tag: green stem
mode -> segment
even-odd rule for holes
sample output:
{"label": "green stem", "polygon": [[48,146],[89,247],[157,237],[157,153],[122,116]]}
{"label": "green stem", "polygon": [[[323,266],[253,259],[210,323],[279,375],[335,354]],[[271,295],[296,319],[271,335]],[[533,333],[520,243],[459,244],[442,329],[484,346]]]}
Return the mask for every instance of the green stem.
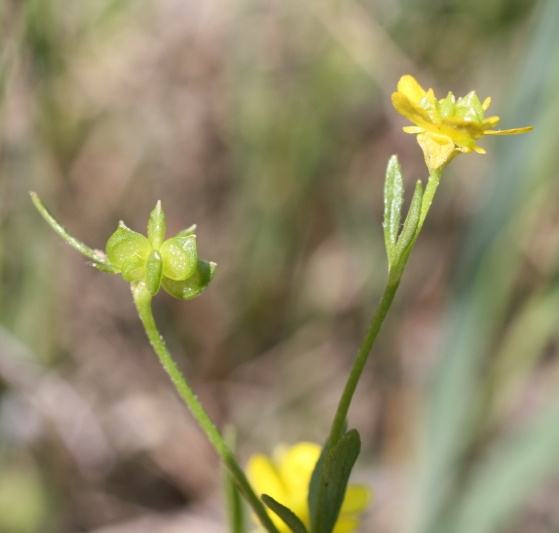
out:
{"label": "green stem", "polygon": [[241,492],[266,530],[271,533],[279,533],[269,516],[263,504],[253,490],[249,482],[230,449],[180,371],[167,348],[158,330],[153,317],[151,305],[152,297],[143,282],[136,282],[131,285],[132,292],[137,311],[144,326],[147,335],[161,363],[181,397],[197,421],[226,466]]}
{"label": "green stem", "polygon": [[332,425],[329,437],[329,447],[333,447],[342,436],[349,409],[353,396],[367,360],[391,305],[398,287],[407,261],[423,225],[439,183],[442,169],[431,170],[423,197],[419,221],[414,238],[398,263],[390,267],[388,279],[383,295],[355,359],[339,403]]}
{"label": "green stem", "polygon": [[366,362],[375,341],[393,300],[400,281],[400,278],[393,279],[390,275],[386,287],[378,307],[375,313],[356,357],[339,403],[331,429],[328,442],[330,447],[334,446],[339,440],[342,437],[347,416],[352,399]]}
{"label": "green stem", "polygon": [[[244,509],[241,495],[236,483],[227,469],[223,467],[222,481],[223,485],[224,497],[227,509],[227,514],[229,525],[230,533],[244,533]],[[236,436],[234,428],[226,428],[224,436],[226,441],[230,449],[234,453],[236,445]]]}
{"label": "green stem", "polygon": [[442,168],[440,169],[431,170],[425,190],[423,195],[421,213],[420,218],[416,232],[416,239],[419,234],[426,218],[428,212],[431,206],[434,196],[439,184],[442,171]]}

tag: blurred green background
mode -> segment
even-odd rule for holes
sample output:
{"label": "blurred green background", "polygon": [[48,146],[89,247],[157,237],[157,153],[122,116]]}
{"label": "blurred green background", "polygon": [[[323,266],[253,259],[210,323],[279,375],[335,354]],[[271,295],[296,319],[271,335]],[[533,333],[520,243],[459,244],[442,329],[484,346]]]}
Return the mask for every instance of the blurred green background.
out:
{"label": "blurred green background", "polygon": [[254,451],[270,452],[278,442],[323,441],[349,368],[380,295],[387,274],[381,226],[383,176],[389,155],[398,153],[406,177],[408,202],[414,181],[427,175],[416,139],[400,130],[406,121],[391,108],[390,97],[401,74],[411,73],[440,97],[476,90],[482,100],[490,94],[503,129],[534,124],[534,132],[522,137],[482,139],[488,155],[459,156],[448,168],[392,309],[357,393],[349,423],[360,430],[365,447],[354,477],[373,486],[376,498],[361,531],[373,533],[548,533],[559,531],[559,210],[559,3],[555,0],[282,0],[136,0],[4,0],[1,5],[0,342],[0,533],[207,533],[223,531],[217,459],[160,369],[136,317],[127,284],[119,277],[100,274],[57,238],[33,209],[27,192],[34,189],[69,231],[93,247],[102,248],[120,219],[142,233],[155,201],[162,199],[170,234],[196,222],[200,257],[219,263],[216,279],[201,297],[185,303],[160,293],[154,311],[172,352],[218,425],[236,424],[242,462]]}

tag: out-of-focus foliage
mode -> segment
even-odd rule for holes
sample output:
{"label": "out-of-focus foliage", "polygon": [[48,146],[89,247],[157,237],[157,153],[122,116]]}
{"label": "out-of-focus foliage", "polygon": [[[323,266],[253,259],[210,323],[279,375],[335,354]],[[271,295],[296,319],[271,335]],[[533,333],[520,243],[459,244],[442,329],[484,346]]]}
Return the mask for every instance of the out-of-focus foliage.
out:
{"label": "out-of-focus foliage", "polygon": [[409,73],[438,93],[491,95],[503,129],[532,123],[536,130],[520,139],[481,140],[489,155],[458,158],[448,167],[351,411],[351,425],[360,429],[364,450],[358,466],[361,480],[373,485],[377,500],[362,530],[380,533],[552,532],[559,528],[557,310],[559,167],[556,126],[559,121],[559,4],[554,0],[407,0],[245,1],[5,0],[2,4],[0,171],[0,532],[27,533],[202,531],[222,531],[216,505],[218,470],[213,452],[173,393],[150,350],[134,310],[126,282],[88,268],[80,256],[59,242],[33,209],[27,191],[35,189],[74,235],[100,249],[121,219],[140,232],[155,201],[163,200],[170,235],[197,222],[200,254],[218,262],[217,276],[202,297],[184,303],[159,294],[154,311],[171,349],[216,422],[237,424],[240,457],[258,450],[267,453],[280,441],[324,440],[352,357],[365,331],[387,273],[381,223],[383,176],[389,156],[398,153],[409,194],[416,180],[427,176],[420,147],[400,130],[405,123],[392,108],[389,99],[401,74]]}

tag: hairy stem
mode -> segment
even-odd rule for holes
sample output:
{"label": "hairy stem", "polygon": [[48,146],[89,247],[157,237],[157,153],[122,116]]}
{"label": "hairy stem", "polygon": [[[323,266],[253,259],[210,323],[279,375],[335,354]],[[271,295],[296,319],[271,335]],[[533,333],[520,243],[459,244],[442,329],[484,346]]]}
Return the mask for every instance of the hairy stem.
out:
{"label": "hairy stem", "polygon": [[335,445],[343,435],[345,422],[353,396],[371,350],[386,316],[391,305],[400,282],[400,278],[392,279],[390,275],[383,295],[362,343],[359,349],[343,392],[339,402],[335,417],[332,425],[329,437],[329,446],[331,447]]}
{"label": "hairy stem", "polygon": [[263,504],[255,493],[229,447],[192,390],[174,361],[164,342],[158,330],[153,317],[151,305],[152,297],[143,282],[136,282],[131,285],[132,292],[137,311],[144,326],[147,335],[163,367],[169,376],[177,391],[197,421],[219,455],[243,495],[264,527],[270,533],[278,533],[277,529],[271,520]]}

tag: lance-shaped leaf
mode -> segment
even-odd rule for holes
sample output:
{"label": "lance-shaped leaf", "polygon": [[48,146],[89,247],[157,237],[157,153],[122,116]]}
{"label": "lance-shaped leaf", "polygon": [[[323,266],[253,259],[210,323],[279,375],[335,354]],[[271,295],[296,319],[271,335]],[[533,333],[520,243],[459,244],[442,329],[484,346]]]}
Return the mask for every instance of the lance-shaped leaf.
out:
{"label": "lance-shaped leaf", "polygon": [[361,444],[359,433],[354,429],[348,432],[339,440],[337,444],[328,451],[325,457],[318,486],[316,506],[314,515],[311,515],[312,533],[332,533],[339,515],[345,495],[351,471],[360,452]]}
{"label": "lance-shaped leaf", "polygon": [[268,508],[278,515],[281,519],[290,529],[294,533],[308,533],[302,521],[287,507],[283,505],[267,494],[262,494],[261,498]]}
{"label": "lance-shaped leaf", "polygon": [[[309,515],[312,523],[314,523],[316,514],[317,504],[318,506],[319,488],[321,483],[322,471],[325,459],[329,446],[329,440],[327,440],[322,450],[318,460],[314,468],[309,485],[308,500]],[[312,529],[313,533],[315,530],[313,527]]]}
{"label": "lance-shaped leaf", "polygon": [[175,297],[181,299],[190,299],[199,295],[210,283],[215,273],[216,264],[212,262],[207,262],[198,258],[197,267],[195,273],[187,279],[182,281],[173,280],[166,277],[162,278],[162,285],[166,292]]}
{"label": "lance-shaped leaf", "polygon": [[92,249],[68,233],[64,227],[51,215],[35,192],[30,192],[31,198],[33,203],[39,212],[55,232],[68,244],[87,257],[93,260],[90,265],[102,271],[110,273],[118,273],[119,269],[111,264],[110,260],[101,251]]}
{"label": "lance-shaped leaf", "polygon": [[404,186],[401,168],[396,155],[393,155],[390,159],[387,166],[384,189],[384,223],[383,221],[385,243],[389,264],[392,263],[393,252],[396,245],[400,224],[404,193]]}
{"label": "lance-shaped leaf", "polygon": [[407,258],[410,246],[416,237],[416,232],[420,218],[423,193],[421,180],[418,180],[406,219],[401,233],[397,241],[394,253],[394,264],[401,263],[401,260]]}

